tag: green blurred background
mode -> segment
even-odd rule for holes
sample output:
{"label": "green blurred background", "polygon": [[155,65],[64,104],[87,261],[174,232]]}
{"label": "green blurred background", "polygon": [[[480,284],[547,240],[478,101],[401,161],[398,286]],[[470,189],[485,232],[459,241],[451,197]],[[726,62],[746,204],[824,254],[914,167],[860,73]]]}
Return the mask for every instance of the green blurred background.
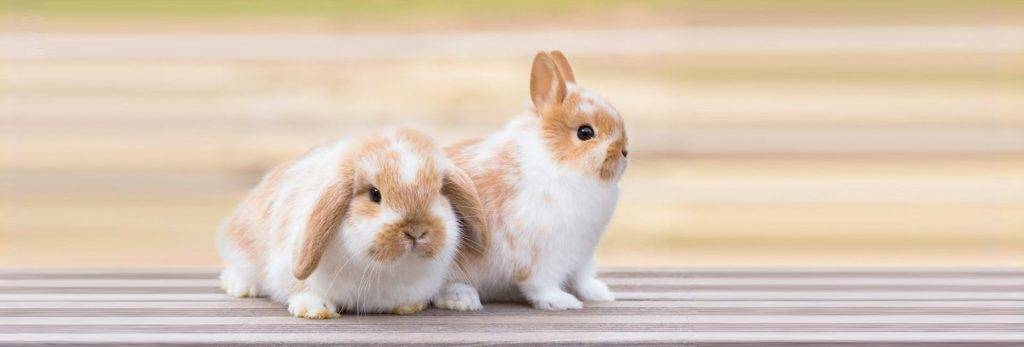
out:
{"label": "green blurred background", "polygon": [[444,144],[494,131],[527,103],[530,60],[537,49],[561,49],[569,56],[581,84],[604,95],[623,113],[632,139],[631,165],[622,183],[622,200],[598,255],[604,266],[1024,266],[1024,2],[1016,1],[322,1],[0,1],[0,267],[112,266],[216,266],[213,234],[218,223],[269,167],[350,131],[407,124],[432,132]]}

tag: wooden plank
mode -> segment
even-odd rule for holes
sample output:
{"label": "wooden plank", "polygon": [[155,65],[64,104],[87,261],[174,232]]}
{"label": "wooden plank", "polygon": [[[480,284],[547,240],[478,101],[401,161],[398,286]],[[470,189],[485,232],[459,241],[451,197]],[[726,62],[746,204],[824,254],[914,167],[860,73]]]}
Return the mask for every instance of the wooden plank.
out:
{"label": "wooden plank", "polygon": [[[615,292],[620,300],[972,300],[1024,300],[1024,292],[973,292],[969,291],[953,292],[895,291],[808,291],[804,290],[786,291],[731,291],[727,292],[711,290],[681,291]],[[28,294],[0,294],[0,301],[119,301],[123,300],[138,301],[179,301],[183,300],[218,301],[240,300],[210,291],[209,293],[159,293],[155,294],[129,293],[120,294],[100,293],[81,294],[77,293]]]}
{"label": "wooden plank", "polygon": [[[883,302],[877,301],[743,301],[731,302],[709,301],[621,301],[609,303],[588,303],[582,311],[537,311],[523,304],[488,304],[483,312],[457,312],[435,309],[428,310],[419,315],[430,316],[569,316],[592,315],[679,315],[683,316],[706,315],[931,315],[941,314],[962,315],[1021,315],[1024,311],[1024,301],[887,301]],[[193,317],[211,317],[288,316],[284,305],[263,300],[254,299],[223,302],[195,301],[155,302],[96,302],[74,301],[42,302],[0,302],[0,317],[161,317],[170,316]]]}
{"label": "wooden plank", "polygon": [[[635,308],[665,308],[694,309],[709,308],[713,309],[724,308],[811,308],[834,309],[863,308],[903,308],[916,309],[945,308],[980,309],[987,307],[999,308],[1024,309],[1024,301],[1014,300],[998,301],[948,300],[858,301],[854,300],[840,301],[777,301],[773,300],[753,301],[637,301],[591,302],[586,304],[587,309],[600,308],[618,309]],[[116,301],[14,301],[0,302],[0,309],[11,308],[44,309],[67,308],[95,308],[100,309],[121,308],[244,308],[281,307],[281,305],[264,299],[239,299],[237,300],[213,302],[205,301],[132,301],[128,300]],[[487,310],[520,309],[539,314],[549,312],[532,310],[522,304],[487,304]]]}
{"label": "wooden plank", "polygon": [[487,304],[484,311],[464,312],[430,309],[412,316],[344,314],[339,320],[314,321],[292,318],[283,305],[262,299],[235,299],[219,293],[215,269],[167,270],[0,270],[0,344],[53,344],[192,343],[203,344],[268,343],[502,344],[507,343],[670,344],[688,343],[727,346],[815,344],[892,344],[930,346],[960,344],[1006,346],[1024,343],[1024,273],[1018,269],[900,270],[874,269],[605,269],[600,271],[621,300],[609,303],[587,303],[584,310],[560,311],[538,311],[524,304]]}
{"label": "wooden plank", "polygon": [[[987,299],[1017,299],[1020,295],[1014,295],[1024,291],[1024,286],[884,286],[846,286],[842,285],[818,286],[750,286],[742,287],[634,284],[636,285],[610,285],[611,289],[616,292],[629,293],[631,298],[640,299],[650,292],[651,298],[667,298],[664,293],[672,293],[687,292],[695,298],[704,297],[710,298],[719,295],[723,298],[730,298],[729,293],[737,293],[738,297],[749,297],[763,291],[765,296],[781,295],[793,297],[785,293],[799,293],[831,291],[837,294],[874,292],[907,293],[950,293],[948,298],[957,298],[965,292],[982,294],[993,293]],[[188,287],[100,287],[85,286],[81,287],[0,287],[0,294],[219,294],[223,292],[218,286]],[[1003,292],[1004,296],[997,295]]]}
{"label": "wooden plank", "polygon": [[1024,292],[985,293],[981,292],[933,292],[911,291],[752,291],[736,291],[730,292],[699,290],[681,292],[673,291],[649,292],[616,292],[616,298],[623,300],[1024,300]]}
{"label": "wooden plank", "polygon": [[[737,277],[742,278],[793,277],[828,278],[837,277],[874,277],[878,278],[905,277],[921,278],[926,277],[958,278],[965,277],[1013,277],[1024,278],[1024,269],[1018,268],[844,268],[837,269],[824,268],[622,268],[604,268],[599,271],[601,277],[631,278],[642,277],[677,277],[696,278]],[[220,270],[216,268],[172,268],[138,269],[122,268],[70,269],[55,268],[51,269],[7,269],[0,269],[0,279],[88,278],[106,278],[205,279],[216,278]]]}
{"label": "wooden plank", "polygon": [[417,332],[400,334],[386,332],[370,333],[351,333],[329,332],[313,334],[297,333],[221,333],[205,334],[183,333],[110,333],[98,334],[66,333],[0,334],[0,342],[65,343],[152,343],[156,341],[161,343],[214,344],[237,343],[327,343],[335,344],[352,343],[422,344],[427,343],[490,344],[515,342],[522,343],[621,344],[674,344],[685,343],[705,345],[724,344],[735,345],[746,344],[762,346],[771,345],[791,346],[795,343],[857,343],[872,345],[915,343],[922,346],[963,345],[1018,346],[1024,342],[1024,332],[869,332],[823,331],[819,332],[590,332],[583,334],[576,332],[511,332],[499,334],[478,332],[438,333]]}
{"label": "wooden plank", "polygon": [[242,299],[232,298],[223,294],[0,294],[0,302],[7,301],[108,301],[220,301],[237,301]]}
{"label": "wooden plank", "polygon": [[309,321],[294,318],[287,314],[274,317],[97,317],[92,316],[76,317],[0,317],[0,325],[53,325],[68,326],[77,325],[88,326],[111,325],[227,325],[231,324],[270,325],[340,325],[363,324],[404,325],[412,324],[435,325],[470,325],[482,323],[496,325],[539,324],[641,324],[655,322],[659,324],[738,324],[772,323],[789,324],[963,324],[1024,324],[1024,315],[889,315],[881,316],[845,315],[840,313],[833,315],[788,315],[760,316],[755,315],[677,316],[632,315],[606,316],[584,314],[549,316],[494,316],[483,322],[480,317],[462,316],[378,315],[347,315],[340,319]]}
{"label": "wooden plank", "polygon": [[[724,293],[731,292],[768,291],[774,292],[807,291],[840,291],[857,292],[880,291],[961,292],[984,292],[988,293],[1001,292],[1015,293],[1024,290],[1024,286],[1002,285],[972,286],[953,286],[883,285],[812,285],[808,286],[794,285],[771,285],[734,287],[722,286],[676,285],[618,284],[609,286],[615,292],[655,292],[678,291],[695,292],[716,291]],[[215,294],[223,292],[217,285],[208,286],[192,286],[164,287],[102,286],[54,287],[0,287],[0,294],[92,294],[113,293],[136,294],[156,294],[161,293],[172,294],[176,293]]]}
{"label": "wooden plank", "polygon": [[[1020,316],[1024,313],[1024,308],[1018,307],[1007,308],[993,307],[955,308],[926,308],[912,307],[876,308],[854,307],[780,307],[758,308],[754,307],[724,308],[693,308],[615,307],[590,307],[577,311],[569,311],[539,312],[527,306],[517,306],[513,308],[493,307],[498,304],[488,304],[484,311],[458,312],[439,309],[429,309],[416,315],[420,317],[446,317],[457,316],[488,320],[495,317],[539,317],[592,316],[737,316],[741,315],[771,317],[788,315],[809,316],[855,315],[875,317],[879,316],[902,315],[926,316],[932,315],[981,316],[995,316],[999,315]],[[281,317],[290,315],[283,304],[270,307],[194,308],[176,308],[172,307],[158,308],[149,307],[145,308],[16,308],[8,309],[0,308],[0,317],[76,317],[80,319],[88,319],[92,317]]]}
{"label": "wooden plank", "polygon": [[[812,278],[795,276],[791,277],[750,278],[724,277],[711,278],[661,277],[637,278],[612,277],[603,279],[608,285],[683,286],[690,288],[712,287],[735,288],[760,287],[857,286],[888,287],[905,286],[920,287],[945,287],[950,286],[981,289],[991,286],[1015,287],[1024,286],[1024,276],[998,279],[971,277],[944,278],[924,277],[883,278],[868,276],[832,278]],[[105,278],[103,279],[0,279],[0,287],[51,288],[104,287],[164,288],[173,287],[217,287],[220,282],[216,279],[134,279]]]}
{"label": "wooden plank", "polygon": [[299,333],[316,334],[340,331],[366,333],[385,332],[404,334],[428,331],[432,332],[457,333],[469,331],[498,334],[528,331],[533,332],[574,332],[578,333],[613,332],[786,332],[794,333],[805,332],[840,331],[853,333],[862,332],[939,332],[986,332],[999,333],[1024,331],[1024,324],[1008,323],[805,323],[778,323],[767,321],[744,323],[662,323],[658,322],[630,323],[611,322],[494,324],[478,318],[476,323],[455,324],[447,323],[436,324],[411,322],[404,324],[382,324],[372,321],[339,323],[344,319],[330,320],[331,324],[312,323],[287,325],[275,324],[195,324],[168,325],[164,324],[138,325],[0,325],[0,334],[79,333],[105,334],[120,333],[186,333],[205,334],[229,332],[236,333]]}
{"label": "wooden plank", "polygon": [[1019,277],[1024,276],[1024,269],[1006,268],[978,268],[952,269],[948,268],[892,269],[862,268],[826,269],[807,268],[801,269],[790,269],[710,268],[678,269],[665,268],[659,269],[624,268],[611,268],[600,271],[600,277],[633,278],[643,277],[694,278],[718,278],[722,277],[743,278],[799,277],[818,278],[851,277],[898,278],[952,278],[975,277]]}

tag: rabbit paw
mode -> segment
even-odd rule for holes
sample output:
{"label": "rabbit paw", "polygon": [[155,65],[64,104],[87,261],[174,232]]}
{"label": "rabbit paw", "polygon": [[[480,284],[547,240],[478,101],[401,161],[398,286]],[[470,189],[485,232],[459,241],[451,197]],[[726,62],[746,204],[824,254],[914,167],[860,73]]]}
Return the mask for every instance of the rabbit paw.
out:
{"label": "rabbit paw", "polygon": [[254,297],[258,296],[258,292],[255,285],[247,278],[230,269],[225,269],[220,276],[220,287],[224,290],[226,294],[237,298]]}
{"label": "rabbit paw", "polygon": [[294,295],[288,299],[288,311],[296,317],[311,319],[322,319],[337,318],[341,316],[337,311],[337,306],[333,303],[315,294],[306,292]]}
{"label": "rabbit paw", "polygon": [[478,292],[472,286],[462,283],[451,283],[441,290],[433,299],[434,306],[441,308],[458,311],[475,311],[483,309]]}
{"label": "rabbit paw", "polygon": [[546,310],[557,310],[578,309],[582,309],[582,302],[572,295],[563,291],[558,290],[541,293],[530,300],[535,308]]}
{"label": "rabbit paw", "polygon": [[419,312],[426,308],[427,304],[426,302],[419,302],[413,304],[401,306],[394,307],[391,312],[392,314],[399,315],[414,314]]}
{"label": "rabbit paw", "polygon": [[615,297],[613,293],[605,283],[595,278],[590,278],[576,283],[576,291],[580,298],[585,301],[589,301],[610,302],[615,300]]}

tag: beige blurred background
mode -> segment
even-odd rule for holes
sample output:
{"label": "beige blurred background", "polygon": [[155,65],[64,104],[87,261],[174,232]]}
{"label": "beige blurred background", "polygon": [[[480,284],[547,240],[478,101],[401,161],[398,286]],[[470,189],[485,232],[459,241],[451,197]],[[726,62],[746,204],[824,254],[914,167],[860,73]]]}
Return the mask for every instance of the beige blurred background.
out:
{"label": "beige blurred background", "polygon": [[624,115],[632,139],[631,165],[622,183],[622,201],[599,251],[603,266],[1024,266],[1024,3],[1017,1],[493,1],[114,1],[0,1],[0,267],[217,266],[213,235],[218,223],[267,168],[324,141],[355,130],[409,124],[432,132],[445,144],[494,131],[528,101],[528,72],[534,51],[561,48],[573,62],[581,84],[606,96]]}

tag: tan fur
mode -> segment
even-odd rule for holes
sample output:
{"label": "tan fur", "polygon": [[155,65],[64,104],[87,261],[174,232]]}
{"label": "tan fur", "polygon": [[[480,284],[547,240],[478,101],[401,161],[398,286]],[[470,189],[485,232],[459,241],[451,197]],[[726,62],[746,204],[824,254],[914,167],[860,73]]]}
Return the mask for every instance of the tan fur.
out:
{"label": "tan fur", "polygon": [[384,150],[389,144],[388,140],[382,136],[371,136],[373,137],[368,137],[363,140],[364,141],[355,151],[354,158],[363,158],[368,156],[373,153],[378,153]]}
{"label": "tan fur", "polygon": [[[582,173],[595,173],[603,180],[613,179],[622,162],[620,158],[628,143],[622,119],[611,115],[609,110],[594,106],[594,113],[588,114],[577,112],[580,104],[586,102],[582,97],[578,88],[572,90],[559,102],[549,102],[535,103],[536,110],[541,116],[541,136],[549,147],[556,161],[574,167]],[[604,162],[596,167],[578,160],[594,150],[601,140],[610,136],[617,136],[607,151]],[[577,129],[583,125],[589,125],[595,130],[596,136],[595,140],[581,141],[576,136]],[[564,70],[568,71],[568,76],[572,76],[572,70],[563,54],[559,53],[547,55],[560,55],[561,59],[554,59],[558,65],[558,71]],[[538,60],[535,60],[534,75],[538,69]],[[538,58],[545,55],[543,52],[538,54]]]}
{"label": "tan fur", "polygon": [[[474,181],[482,197],[486,197],[484,201],[484,208],[489,211],[504,211],[516,194],[514,184],[523,176],[515,153],[516,149],[514,143],[510,142],[501,148],[493,160],[484,163],[484,168]],[[493,222],[497,225],[504,225],[506,221],[502,220],[506,214],[498,214]]]}
{"label": "tan fur", "polygon": [[531,74],[530,84],[531,98],[534,104],[538,109],[542,109],[548,105],[553,105],[562,102],[566,95],[566,88],[565,81],[561,75],[552,57],[547,52],[540,52],[535,57]]}
{"label": "tan fur", "polygon": [[[276,166],[268,172],[262,182],[254,192],[254,200],[266,205],[272,200],[272,195],[277,192],[286,171],[291,166],[290,162]],[[269,213],[269,206],[261,206],[264,207],[263,212]]]}
{"label": "tan fur", "polygon": [[475,184],[470,176],[460,168],[453,166],[444,179],[443,191],[455,210],[463,225],[462,244],[461,248],[468,251],[464,253],[480,255],[490,243],[490,229],[489,224],[485,217],[485,208],[481,201]]}
{"label": "tan fur", "polygon": [[260,229],[252,227],[253,220],[248,219],[249,216],[236,214],[228,220],[228,224],[225,230],[232,243],[242,250],[248,260],[254,264],[262,265],[265,261],[264,256],[264,241],[260,233],[253,231]]}
{"label": "tan fur", "polygon": [[[371,217],[375,216],[379,213],[380,209],[380,205],[369,200],[361,197],[353,200],[351,209],[350,214],[354,216]],[[365,196],[366,192],[364,191],[360,191],[359,196]]]}
{"label": "tan fur", "polygon": [[532,270],[531,267],[518,267],[514,272],[513,278],[516,283],[522,283],[528,280],[532,274]]}
{"label": "tan fur", "polygon": [[[405,253],[410,248],[418,255],[425,258],[434,258],[443,246],[445,234],[444,227],[439,219],[419,216],[405,219],[397,223],[387,225],[382,232],[378,234],[370,251],[371,255],[381,262],[393,261]],[[411,229],[418,230],[424,241],[416,244],[404,233]]]}
{"label": "tan fur", "polygon": [[402,184],[401,168],[397,167],[397,154],[393,152],[388,152],[388,156],[395,156],[380,163],[381,168],[376,177],[378,188],[386,199],[385,203],[395,210],[408,212],[428,209],[433,197],[441,192],[441,178],[437,174],[433,162],[423,162],[424,168],[417,173],[415,184],[409,185]]}
{"label": "tan fur", "polygon": [[399,139],[404,140],[406,143],[411,145],[411,148],[419,153],[426,154],[435,146],[434,142],[430,139],[415,131],[408,129],[401,129],[396,132]]}
{"label": "tan fur", "polygon": [[428,218],[426,222],[422,223],[421,227],[424,231],[424,241],[416,246],[414,250],[419,256],[426,258],[434,258],[442,249],[444,245],[445,233],[443,225],[441,221],[435,218]]}
{"label": "tan fur", "polygon": [[553,61],[561,75],[563,79],[568,83],[576,83],[576,81],[573,70],[564,54],[558,50],[549,51],[549,55],[553,58]]}
{"label": "tan fur", "polygon": [[[475,187],[481,198],[481,211],[500,211],[504,210],[515,194],[513,184],[520,178],[522,174],[517,163],[514,144],[510,142],[501,148],[492,160],[484,162],[481,170],[473,170],[474,174],[470,176]],[[470,168],[471,155],[474,146],[478,144],[479,140],[462,141],[445,149],[457,167]],[[461,261],[461,257],[471,257],[481,255],[483,250],[489,249],[492,236],[488,233],[479,235],[479,242],[467,243],[459,253]],[[486,221],[493,225],[500,225],[504,224],[503,213],[488,213],[484,214],[494,219]]]}
{"label": "tan fur", "polygon": [[[401,169],[398,165],[398,153],[391,151],[385,151],[383,160],[379,161],[381,168],[375,177],[383,196],[387,197],[385,203],[396,210],[408,212],[428,209],[433,197],[441,191],[441,178],[437,173],[437,163],[429,160],[422,163],[423,167],[418,171],[413,185],[407,185],[402,182]],[[400,130],[395,133],[411,150],[419,155],[430,156],[430,150],[434,145],[430,139],[416,132],[407,130]]]}
{"label": "tan fur", "polygon": [[[390,261],[396,259],[412,247],[412,241],[403,232],[409,229],[427,230],[424,244],[415,245],[414,251],[422,256],[432,258],[443,247],[444,231],[440,222],[431,218],[422,218],[436,195],[441,193],[441,178],[437,175],[436,164],[432,161],[423,162],[424,167],[418,170],[414,185],[402,183],[401,168],[397,166],[399,153],[385,150],[388,142],[382,138],[371,143],[371,148],[376,151],[384,151],[378,159],[380,169],[374,179],[382,197],[380,204],[405,213],[408,217],[399,222],[386,226],[377,236],[371,249],[371,255],[380,261]],[[433,142],[416,132],[401,130],[396,133],[398,139],[404,142],[413,151],[421,155],[428,155]],[[353,205],[353,213],[364,215],[375,215],[379,210],[380,205],[369,200],[366,196],[370,185],[363,182],[358,189],[359,198]]]}
{"label": "tan fur", "polygon": [[228,222],[227,234],[231,240],[239,249],[243,251],[247,259],[255,265],[260,266],[265,263],[266,255],[266,248],[268,241],[262,231],[268,222],[274,193],[278,190],[286,170],[290,167],[290,162],[271,169],[263,178],[260,183],[250,194],[243,205],[244,208],[239,208]]}
{"label": "tan fur", "polygon": [[[386,137],[370,139],[358,152],[364,156],[370,153],[379,153],[377,164],[381,167],[373,179],[383,198],[380,204],[404,213],[407,217],[400,222],[389,225],[376,237],[370,253],[380,261],[388,261],[398,258],[410,248],[423,257],[434,257],[443,246],[444,231],[439,220],[423,217],[437,194],[444,194],[451,202],[459,217],[471,226],[463,235],[470,236],[487,228],[481,221],[479,202],[475,189],[470,181],[465,187],[467,180],[460,180],[458,176],[465,174],[456,168],[449,168],[447,177],[439,177],[435,161],[424,161],[412,185],[402,181],[398,152],[388,150],[390,142]],[[429,157],[434,144],[432,140],[418,132],[407,130],[398,130],[394,136],[416,154]],[[380,205],[369,200],[367,194],[369,188],[368,178],[357,179],[356,188],[357,199],[353,202],[353,214],[372,215],[378,213]],[[404,234],[408,230],[424,230],[423,243],[412,247],[412,240]],[[477,243],[477,238],[467,237]]]}
{"label": "tan fur", "polygon": [[293,276],[298,279],[306,279],[318,265],[323,254],[334,235],[350,204],[353,192],[353,168],[350,160],[343,161],[338,180],[330,184],[323,192],[311,214],[306,231],[302,238],[302,244],[297,250],[293,264]]}
{"label": "tan fur", "polygon": [[514,272],[514,278],[513,278],[516,283],[522,283],[530,279],[533,272],[533,270],[536,266],[537,260],[539,257],[539,251],[535,245],[531,251],[531,256],[530,260],[528,264],[523,264],[517,267]]}
{"label": "tan fur", "polygon": [[600,175],[601,179],[607,181],[613,179],[622,164],[622,161],[618,159],[620,155],[625,156],[628,140],[625,134],[622,134],[622,136],[610,145],[607,149],[605,156],[605,160],[602,164],[600,170]]}
{"label": "tan fur", "polygon": [[409,242],[403,233],[402,230],[407,222],[388,225],[382,232],[378,234],[374,241],[373,245],[370,249],[370,255],[379,261],[384,262],[389,262],[395,260],[406,252]]}
{"label": "tan fur", "polygon": [[577,129],[583,125],[589,125],[594,128],[598,138],[609,136],[618,132],[621,138],[616,140],[619,153],[626,146],[627,142],[623,130],[624,126],[622,122],[603,110],[599,109],[593,114],[582,114],[575,111],[581,101],[577,92],[569,95],[562,104],[548,108],[548,112],[542,115],[542,137],[547,143],[551,149],[555,159],[560,162],[572,164],[578,158],[582,157],[597,145],[599,141],[580,141],[576,136]]}
{"label": "tan fur", "polygon": [[428,306],[429,302],[419,302],[413,304],[400,306],[396,307],[391,310],[391,313],[397,315],[403,315],[412,314],[420,312]]}

